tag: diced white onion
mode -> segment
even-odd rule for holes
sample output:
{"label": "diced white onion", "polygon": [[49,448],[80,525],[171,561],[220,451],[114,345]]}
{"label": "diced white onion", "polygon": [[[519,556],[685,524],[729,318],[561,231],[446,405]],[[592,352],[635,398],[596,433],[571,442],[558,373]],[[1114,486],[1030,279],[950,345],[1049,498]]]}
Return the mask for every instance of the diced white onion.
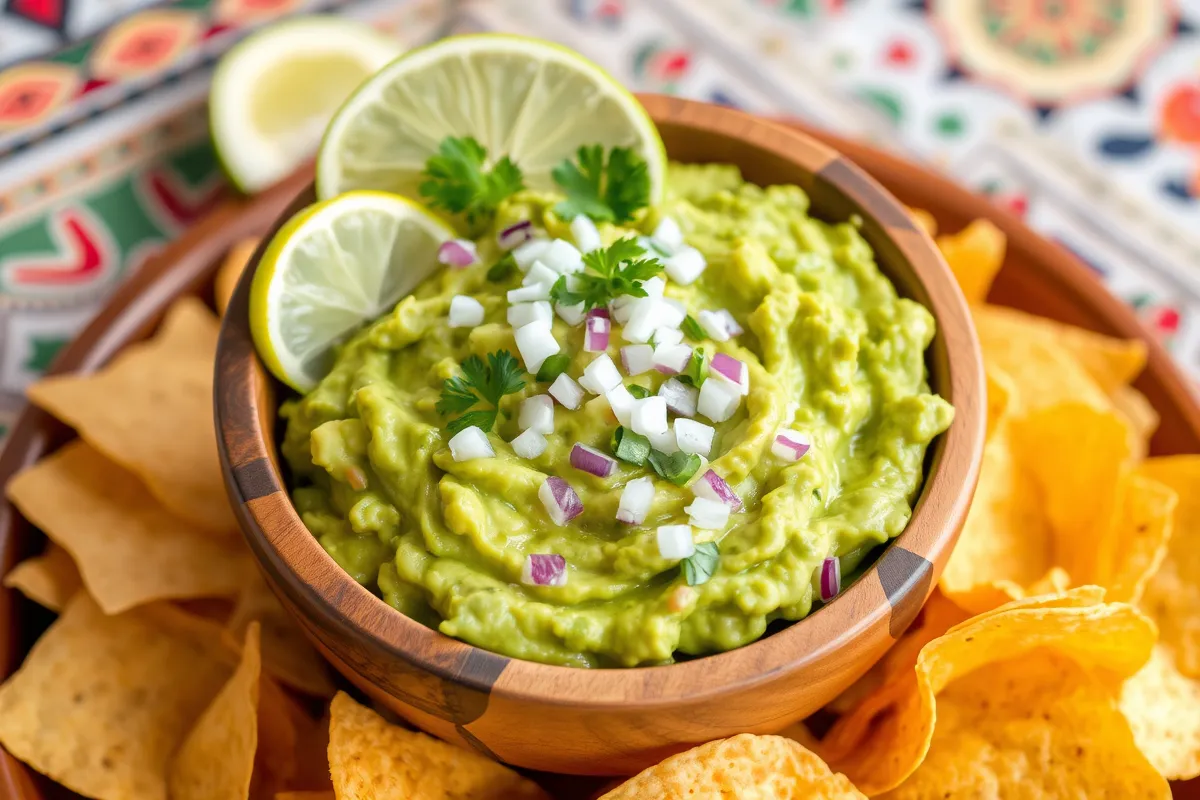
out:
{"label": "diced white onion", "polygon": [[551,283],[538,283],[507,291],[507,299],[509,303],[515,303],[537,301],[548,301],[550,298]]}
{"label": "diced white onion", "polygon": [[647,436],[656,436],[665,433],[668,429],[666,402],[659,396],[650,396],[636,401],[631,414],[630,426],[635,433]]}
{"label": "diced white onion", "polygon": [[627,341],[638,343],[646,343],[658,328],[678,328],[685,316],[685,312],[673,301],[667,299],[654,297],[647,297],[634,299],[629,305],[629,315],[622,332],[623,338]]}
{"label": "diced white onion", "polygon": [[559,352],[560,348],[552,333],[551,322],[544,320],[536,320],[516,330],[514,335],[517,348],[528,372],[536,374],[546,358]]}
{"label": "diced white onion", "polygon": [[684,239],[682,231],[676,221],[670,217],[664,217],[656,227],[651,237],[655,244],[667,253],[672,254],[682,247]]}
{"label": "diced white onion", "polygon": [[489,458],[494,456],[494,451],[486,434],[478,426],[469,426],[458,433],[449,440],[448,445],[453,459],[457,462],[461,462],[479,458]]}
{"label": "diced white onion", "polygon": [[584,368],[584,373],[579,382],[583,387],[593,394],[603,394],[623,381],[615,365],[606,353],[601,353]]}
{"label": "diced white onion", "polygon": [[622,365],[629,376],[637,376],[654,368],[653,360],[654,350],[650,345],[643,344],[621,347],[620,354]]}
{"label": "diced white onion", "polygon": [[607,391],[604,396],[620,424],[626,426],[630,425],[632,410],[637,400],[622,383]]}
{"label": "diced white onion", "polygon": [[695,549],[692,529],[690,525],[669,525],[657,527],[657,542],[659,553],[665,560],[680,560],[688,558],[694,554]]}
{"label": "diced white onion", "polygon": [[552,285],[558,279],[559,275],[540,261],[535,261],[522,280],[522,286],[528,286],[541,283]]}
{"label": "diced white onion", "polygon": [[684,509],[689,515],[689,521],[692,526],[699,528],[717,530],[723,529],[727,523],[730,512],[730,506],[723,502],[701,497],[696,497],[691,504]]}
{"label": "diced white onion", "polygon": [[550,242],[545,239],[535,239],[522,244],[512,251],[514,259],[519,267],[523,272],[528,271],[549,246]]}
{"label": "diced white onion", "polygon": [[671,427],[667,430],[658,434],[647,435],[653,448],[666,455],[670,455],[680,451],[677,441],[676,433]]}
{"label": "diced white onion", "polygon": [[630,313],[632,309],[632,302],[638,298],[628,295],[622,295],[610,301],[609,306],[612,319],[620,324],[624,324],[628,321]]}
{"label": "diced white onion", "polygon": [[574,489],[564,480],[555,476],[549,476],[539,489],[538,495],[544,506],[551,520],[555,525],[562,526],[583,512],[583,504]]}
{"label": "diced white onion", "polygon": [[696,414],[699,390],[694,387],[685,384],[676,378],[670,378],[661,385],[657,394],[664,399],[669,411],[681,417],[692,417]]}
{"label": "diced white onion", "polygon": [[725,503],[735,512],[741,509],[743,504],[741,498],[736,494],[725,480],[718,475],[714,470],[708,469],[701,474],[691,485],[692,492],[697,497],[701,497]]}
{"label": "diced white onion", "polygon": [[583,322],[585,318],[585,313],[583,303],[572,305],[564,305],[560,303],[556,303],[554,307],[559,317],[572,326],[576,326]]}
{"label": "diced white onion", "polygon": [[723,308],[713,312],[720,320],[731,337],[737,337],[744,333],[743,329],[731,312]]}
{"label": "diced white onion", "polygon": [[679,449],[684,452],[709,457],[713,443],[715,431],[713,427],[704,424],[690,419],[677,419],[674,423],[674,432]]}
{"label": "diced white onion", "polygon": [[733,336],[727,325],[725,318],[717,312],[703,310],[697,313],[697,321],[709,337],[715,341],[722,342],[728,341]]}
{"label": "diced white onion", "polygon": [[653,503],[655,492],[654,481],[649,477],[643,477],[631,481],[623,488],[616,515],[616,519],[624,524],[639,525],[644,522]]}
{"label": "diced white onion", "polygon": [[665,279],[660,276],[656,275],[641,282],[640,286],[646,293],[648,297],[655,297],[659,298],[663,297],[666,283]]}
{"label": "diced white onion", "polygon": [[553,315],[551,304],[547,301],[534,301],[532,302],[518,303],[510,305],[507,310],[507,322],[514,328],[519,328],[538,320],[547,321],[551,320]]}
{"label": "diced white onion", "polygon": [[554,429],[554,406],[553,399],[547,395],[534,395],[523,400],[521,404],[518,419],[518,425],[521,430],[532,430],[544,434],[552,433]]}
{"label": "diced white onion", "polygon": [[707,265],[704,256],[694,248],[685,246],[664,260],[665,271],[671,280],[681,285],[688,285],[695,281],[704,271]]}
{"label": "diced white onion", "polygon": [[557,377],[547,390],[551,396],[567,409],[573,410],[578,409],[584,397],[584,391],[573,379],[564,372]]}
{"label": "diced white onion", "polygon": [[782,460],[791,462],[798,461],[807,453],[811,446],[809,439],[802,433],[793,429],[778,429],[772,442],[771,453]]}
{"label": "diced white onion", "polygon": [[484,318],[484,309],[481,303],[474,298],[466,295],[455,295],[451,301],[448,316],[449,326],[453,328],[462,327],[474,327],[480,325]]}
{"label": "diced white onion", "polygon": [[576,245],[579,251],[585,254],[601,247],[602,241],[598,230],[592,219],[580,213],[571,222],[570,229]]}
{"label": "diced white onion", "polygon": [[570,243],[561,239],[553,239],[538,259],[552,270],[560,274],[579,272],[583,269],[582,256],[580,250]]}
{"label": "diced white onion", "polygon": [[654,331],[652,335],[652,342],[656,347],[664,345],[679,345],[683,340],[683,332],[677,328],[661,327]]}
{"label": "diced white onion", "polygon": [[697,412],[714,422],[721,422],[729,419],[735,413],[741,402],[742,396],[737,386],[724,380],[712,379],[711,374],[709,379],[705,380],[700,389],[697,406]]}
{"label": "diced white onion", "polygon": [[566,560],[563,556],[555,554],[531,554],[526,556],[522,570],[521,582],[525,585],[540,586],[565,586],[567,582]]}
{"label": "diced white onion", "polygon": [[685,371],[692,356],[692,348],[685,344],[675,344],[671,345],[659,345],[654,349],[653,360],[654,369],[663,374],[672,375]]}
{"label": "diced white onion", "polygon": [[522,458],[529,459],[537,458],[547,449],[548,441],[542,434],[532,429],[527,429],[512,440],[510,444],[515,454]]}

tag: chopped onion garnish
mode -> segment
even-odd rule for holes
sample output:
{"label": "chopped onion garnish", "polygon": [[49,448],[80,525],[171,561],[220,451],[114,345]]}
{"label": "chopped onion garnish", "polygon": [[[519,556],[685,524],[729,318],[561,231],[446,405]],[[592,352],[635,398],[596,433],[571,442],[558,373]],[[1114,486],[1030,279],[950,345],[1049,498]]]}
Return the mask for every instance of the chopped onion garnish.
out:
{"label": "chopped onion garnish", "polygon": [[637,376],[654,368],[653,358],[654,350],[649,344],[628,345],[620,349],[620,354],[622,365],[629,376]]}
{"label": "chopped onion garnish", "polygon": [[552,433],[554,429],[554,408],[553,399],[547,395],[534,395],[523,400],[521,404],[518,419],[518,425],[521,430],[532,430],[544,434]]}
{"label": "chopped onion garnish", "polygon": [[669,411],[681,417],[692,417],[696,414],[699,390],[691,386],[686,385],[676,378],[670,378],[661,385],[657,395],[663,398]]}
{"label": "chopped onion garnish", "polygon": [[579,213],[572,221],[570,225],[571,232],[579,251],[585,254],[601,247],[602,243],[600,234],[594,222],[588,217]]}
{"label": "chopped onion garnish", "polygon": [[507,251],[511,250],[533,238],[533,223],[527,219],[504,227],[497,235],[497,243],[501,250]]}
{"label": "chopped onion garnish", "polygon": [[526,370],[536,374],[547,357],[559,352],[560,348],[552,333],[551,322],[544,320],[536,320],[516,330],[514,336],[517,348],[526,366]]}
{"label": "chopped onion garnish", "polygon": [[651,340],[655,347],[666,345],[678,345],[683,341],[684,335],[680,329],[676,328],[671,328],[663,327],[655,330],[652,335]]}
{"label": "chopped onion garnish", "polygon": [[585,329],[584,350],[588,352],[605,352],[609,345],[611,323],[609,319],[597,316],[587,318]]}
{"label": "chopped onion garnish", "polygon": [[771,445],[772,454],[784,461],[798,461],[809,451],[811,444],[807,437],[800,432],[793,429],[779,429]]}
{"label": "chopped onion garnish", "polygon": [[534,301],[510,305],[507,311],[507,321],[514,328],[518,328],[538,320],[548,321],[552,319],[553,313],[550,302],[544,301]]}
{"label": "chopped onion garnish", "polygon": [[621,376],[615,365],[606,353],[601,353],[584,368],[584,373],[580,380],[580,385],[594,394],[603,394],[622,382]]}
{"label": "chopped onion garnish", "polygon": [[578,409],[584,397],[584,391],[573,379],[564,372],[557,377],[547,390],[551,396],[567,409],[573,410]]}
{"label": "chopped onion garnish", "polygon": [[621,324],[627,323],[632,307],[632,302],[638,298],[627,295],[623,295],[613,299],[608,304],[612,319]]}
{"label": "chopped onion garnish", "polygon": [[684,246],[664,261],[664,267],[669,279],[681,285],[688,285],[696,280],[704,271],[707,265],[705,258],[699,251],[692,247]]}
{"label": "chopped onion garnish", "polygon": [[749,385],[748,367],[745,363],[726,354],[718,352],[711,358],[710,367],[712,373],[736,385],[742,395],[748,394]]}
{"label": "chopped onion garnish", "polygon": [[722,322],[731,337],[736,337],[742,335],[744,331],[731,312],[726,309],[718,309],[715,314]]}
{"label": "chopped onion garnish", "polygon": [[570,243],[561,239],[556,239],[551,241],[549,245],[539,258],[546,266],[560,274],[567,274],[582,271],[584,267],[580,250]]}
{"label": "chopped onion garnish", "polygon": [[477,426],[470,426],[465,428],[449,440],[448,444],[453,460],[457,462],[461,462],[479,458],[489,458],[494,456],[494,451],[486,434]]}
{"label": "chopped onion garnish", "polygon": [[677,443],[677,434],[671,427],[669,429],[660,434],[648,436],[653,448],[666,455],[671,455],[681,451]]}
{"label": "chopped onion garnish", "polygon": [[722,530],[727,523],[731,508],[723,502],[702,497],[696,497],[690,505],[683,510],[689,514],[689,521],[692,526],[703,529]]}
{"label": "chopped onion garnish", "polygon": [[826,557],[822,563],[820,577],[820,598],[826,603],[840,593],[841,585],[841,570],[839,558],[831,557]]}
{"label": "chopped onion garnish", "polygon": [[538,586],[565,586],[567,582],[566,560],[563,556],[555,554],[532,554],[526,556],[522,570],[521,582],[525,585]]}
{"label": "chopped onion garnish", "polygon": [[554,307],[559,317],[572,326],[576,326],[583,322],[585,318],[585,313],[583,304],[567,305],[556,303]]}
{"label": "chopped onion garnish", "polygon": [[513,251],[513,256],[518,266],[523,272],[528,271],[549,246],[549,241],[544,239],[533,239],[522,244]]}
{"label": "chopped onion garnish", "polygon": [[697,320],[709,338],[719,342],[724,342],[744,332],[727,310],[722,309],[717,311],[700,311],[697,316]]}
{"label": "chopped onion garnish", "polygon": [[439,263],[450,266],[462,268],[471,266],[477,262],[476,244],[472,241],[467,239],[452,239],[442,243],[439,247],[437,254],[437,259]]}
{"label": "chopped onion garnish", "polygon": [[628,307],[629,311],[628,318],[623,327],[622,336],[627,341],[638,343],[648,342],[654,331],[661,327],[671,327],[669,320],[672,308],[661,298],[649,297],[635,299]]}
{"label": "chopped onion garnish", "polygon": [[664,293],[666,282],[661,276],[655,276],[641,282],[640,285],[648,297],[662,298]]}
{"label": "chopped onion garnish", "polygon": [[550,290],[552,283],[540,283],[532,284],[508,291],[506,296],[509,303],[514,303],[538,301],[548,301],[550,298]]}
{"label": "chopped onion garnish", "polygon": [[639,525],[644,522],[653,503],[655,493],[654,482],[650,477],[643,477],[631,481],[624,486],[620,498],[616,518],[620,522],[631,525]]}
{"label": "chopped onion garnish", "polygon": [[630,426],[635,432],[649,437],[660,435],[668,429],[666,404],[662,397],[655,396],[635,401],[630,420]]}
{"label": "chopped onion garnish", "polygon": [[696,480],[691,487],[695,496],[718,501],[729,505],[732,511],[739,511],[742,507],[742,501],[725,480],[714,471],[710,469],[701,475],[700,479]]}
{"label": "chopped onion garnish", "polygon": [[554,524],[561,526],[583,512],[583,504],[573,488],[564,480],[554,476],[549,476],[539,489],[538,495]]}
{"label": "chopped onion garnish", "polygon": [[482,323],[484,318],[484,309],[481,303],[474,298],[466,295],[455,295],[451,301],[448,316],[449,326],[453,328],[462,327],[474,327]]}
{"label": "chopped onion garnish", "polygon": [[657,527],[657,537],[656,535],[659,554],[663,558],[669,560],[681,560],[690,557],[695,551],[693,533],[690,525],[669,525]]}
{"label": "chopped onion garnish", "polygon": [[675,220],[670,217],[664,217],[656,227],[651,236],[654,243],[668,254],[673,254],[682,247],[684,239],[682,231]]}
{"label": "chopped onion garnish", "polygon": [[623,384],[619,384],[607,391],[604,396],[617,419],[623,425],[629,425],[632,411],[636,401],[634,397]]}
{"label": "chopped onion garnish", "polygon": [[547,448],[548,442],[544,435],[531,428],[524,431],[512,440],[510,444],[515,454],[522,458],[531,459],[539,457]]}
{"label": "chopped onion garnish", "polygon": [[590,309],[586,313],[586,319],[601,318],[608,320],[612,319],[609,309],[600,307]]}
{"label": "chopped onion garnish", "polygon": [[684,452],[693,453],[708,458],[712,448],[715,432],[714,428],[699,422],[689,419],[677,419],[673,425],[678,448]]}
{"label": "chopped onion garnish", "polygon": [[552,285],[560,276],[540,261],[535,261],[522,280],[522,286],[528,286],[541,283],[544,283]]}
{"label": "chopped onion garnish", "polygon": [[691,357],[692,348],[685,344],[677,344],[667,345],[663,344],[656,347],[653,354],[653,366],[658,372],[668,375],[674,375],[686,370]]}
{"label": "chopped onion garnish", "polygon": [[572,448],[569,458],[571,465],[577,469],[598,477],[608,477],[617,468],[617,461],[607,454],[578,442]]}
{"label": "chopped onion garnish", "polygon": [[741,402],[742,396],[737,386],[724,380],[714,380],[709,377],[700,388],[697,406],[697,412],[714,422],[722,422],[733,416]]}

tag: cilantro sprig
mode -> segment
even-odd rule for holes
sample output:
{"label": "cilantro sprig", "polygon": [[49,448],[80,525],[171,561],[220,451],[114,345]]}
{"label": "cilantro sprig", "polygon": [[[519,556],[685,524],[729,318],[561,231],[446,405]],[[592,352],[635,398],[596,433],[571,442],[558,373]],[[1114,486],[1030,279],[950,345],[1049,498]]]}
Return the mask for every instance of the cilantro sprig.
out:
{"label": "cilantro sprig", "polygon": [[575,161],[565,160],[552,170],[552,177],[566,195],[566,199],[554,206],[555,213],[569,221],[581,213],[594,220],[621,223],[631,221],[634,212],[650,204],[650,179],[646,162],[630,148],[614,147],[609,151],[606,164],[604,148],[598,144],[578,148]]}
{"label": "cilantro sprig", "polygon": [[483,169],[487,159],[487,150],[472,137],[447,137],[440,142],[438,154],[427,159],[423,175],[425,179],[419,186],[419,192],[430,207],[465,214],[468,225],[477,227],[490,221],[501,202],[524,187],[522,172],[506,155],[499,159],[490,170]]}
{"label": "cilantro sprig", "polygon": [[626,237],[615,242],[607,248],[593,250],[583,256],[585,271],[574,274],[574,289],[567,289],[567,276],[560,277],[551,288],[551,298],[556,302],[569,306],[582,303],[586,309],[604,306],[615,297],[626,295],[638,297],[648,296],[641,282],[654,276],[663,270],[663,264],[655,258],[640,258],[647,251],[632,237]]}
{"label": "cilantro sprig", "polygon": [[[487,364],[477,356],[472,355],[462,362],[463,375],[444,379],[441,396],[436,406],[437,413],[447,416],[467,412],[449,422],[447,427],[453,434],[473,425],[486,432],[491,430],[497,417],[499,402],[503,396],[517,392],[524,387],[523,371],[517,359],[507,350],[501,350],[487,355]],[[480,403],[491,405],[490,409],[468,410]]]}
{"label": "cilantro sprig", "polygon": [[719,561],[719,549],[717,544],[713,542],[705,542],[696,545],[693,555],[681,561],[681,567],[685,580],[690,587],[706,583],[716,571]]}

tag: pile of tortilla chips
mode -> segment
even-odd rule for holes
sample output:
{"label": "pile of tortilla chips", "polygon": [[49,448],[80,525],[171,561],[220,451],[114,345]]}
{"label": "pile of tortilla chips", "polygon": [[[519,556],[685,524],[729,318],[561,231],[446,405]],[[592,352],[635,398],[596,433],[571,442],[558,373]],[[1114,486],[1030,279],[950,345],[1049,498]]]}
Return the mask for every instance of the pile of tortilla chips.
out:
{"label": "pile of tortilla chips", "polygon": [[[820,738],[800,724],[777,736],[740,735],[707,743],[668,759],[602,794],[608,800],[655,798],[996,798],[1170,797],[1168,782],[1200,776],[1200,455],[1146,458],[1157,416],[1131,384],[1144,365],[1145,348],[982,302],[1004,256],[1004,236],[986,221],[937,240],[973,307],[987,368],[987,443],[979,489],[957,548],[918,620],[884,658],[828,707],[836,718]],[[27,764],[84,796],[108,800],[435,800],[551,797],[537,783],[479,755],[396,725],[335,689],[326,668],[255,573],[223,494],[209,403],[217,318],[197,300],[179,301],[154,338],[133,347],[95,375],[48,378],[30,389],[31,399],[76,429],[80,438],[18,475],[6,489],[11,500],[50,540],[45,552],[14,567],[4,582],[60,615],[0,690],[0,744]],[[222,311],[254,243],[236,246],[216,280],[217,307]]]}

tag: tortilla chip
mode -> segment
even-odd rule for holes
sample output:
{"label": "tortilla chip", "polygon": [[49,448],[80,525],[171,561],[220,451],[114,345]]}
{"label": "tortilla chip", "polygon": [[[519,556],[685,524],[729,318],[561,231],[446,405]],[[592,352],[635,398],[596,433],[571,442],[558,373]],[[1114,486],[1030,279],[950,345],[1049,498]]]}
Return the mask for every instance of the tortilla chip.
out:
{"label": "tortilla chip", "polygon": [[1140,606],[1158,623],[1161,640],[1173,649],[1179,671],[1189,677],[1200,678],[1200,455],[1184,455],[1149,459],[1140,465],[1139,472],[1173,489],[1178,496],[1173,528],[1165,557],[1158,570],[1147,583]]}
{"label": "tortilla chip", "polygon": [[[1144,394],[1129,386],[1118,387],[1111,397],[1114,407],[1128,422],[1141,442],[1148,442],[1158,428],[1160,421],[1159,415]],[[1144,450],[1138,454],[1144,458]]]}
{"label": "tortilla chip", "polygon": [[872,796],[899,786],[923,762],[934,733],[937,695],[953,680],[996,661],[1018,657],[1044,646],[1085,666],[1127,678],[1141,668],[1149,657],[1155,639],[1154,623],[1125,603],[1095,603],[1100,593],[1091,588],[1056,596],[1032,598],[1007,605],[956,626],[922,648],[914,670],[883,686],[835,723],[823,741],[820,752],[833,769],[844,772],[859,789]]}
{"label": "tortilla chip", "polygon": [[1009,416],[1009,409],[1014,400],[1013,396],[1016,390],[1011,378],[999,368],[988,366],[985,372],[986,376],[987,408],[986,433],[986,441],[991,440],[1004,420]]}
{"label": "tortilla chip", "polygon": [[25,560],[16,565],[4,578],[4,586],[17,589],[28,598],[53,611],[60,611],[74,595],[81,585],[80,575],[71,554],[51,541],[42,555]]}
{"label": "tortilla chip", "polygon": [[277,793],[274,800],[336,800],[336,796],[332,790],[324,791],[293,791]]}
{"label": "tortilla chip", "polygon": [[475,800],[534,798],[549,800],[549,796],[535,784],[504,766],[481,755],[389,723],[369,709],[357,703],[341,691],[332,700],[329,754],[332,783],[340,799],[391,800],[471,798]]}
{"label": "tortilla chip", "polygon": [[1107,599],[1114,602],[1123,601],[1138,604],[1149,580],[1158,570],[1167,553],[1178,495],[1165,485],[1139,474],[1130,474],[1123,477],[1117,514],[1104,539],[1112,542],[1113,556],[1109,563],[1102,565],[1104,571],[1097,582],[1107,587]]}
{"label": "tortilla chip", "polygon": [[994,279],[1003,264],[1006,247],[1006,236],[994,224],[985,219],[977,219],[957,233],[937,236],[936,243],[959,284],[968,302],[974,304],[984,301]]}
{"label": "tortilla chip", "polygon": [[241,664],[200,717],[175,755],[169,772],[168,783],[171,800],[211,800],[218,798],[229,800],[244,800],[249,797],[251,778],[257,746],[259,679],[261,664],[258,626],[252,624],[247,630]]}
{"label": "tortilla chip", "polygon": [[47,377],[28,388],[29,399],[76,429],[82,438],[105,455],[145,481],[155,497],[171,511],[207,531],[225,534],[237,531],[237,525],[228,502],[218,459],[212,409],[212,379],[218,324],[214,314],[194,298],[184,298],[171,307],[156,337],[128,348],[103,370],[90,375],[68,375]]}
{"label": "tortilla chip", "polygon": [[250,260],[253,256],[260,242],[259,238],[248,238],[235,243],[230,249],[216,275],[214,281],[214,299],[219,314],[223,316],[241,277]]}
{"label": "tortilla chip", "polygon": [[1189,779],[1200,775],[1200,682],[1180,674],[1176,667],[1173,653],[1167,645],[1158,644],[1147,665],[1123,684],[1120,699],[1120,707],[1129,723],[1138,746],[1145,756],[1164,777],[1173,780]]}
{"label": "tortilla chip", "polygon": [[910,208],[908,210],[911,216],[916,223],[925,233],[931,237],[937,236],[937,222],[931,213],[922,209]]}
{"label": "tortilla chip", "polygon": [[263,673],[260,678],[257,729],[258,746],[254,761],[254,770],[250,794],[254,798],[272,797],[278,792],[288,787],[297,770],[297,744],[298,734],[292,711],[297,703],[283,691],[275,681]]}
{"label": "tortilla chip", "polygon": [[779,736],[761,736],[742,734],[726,739],[713,741],[674,756],[643,771],[603,796],[600,800],[641,800],[645,798],[685,798],[697,800],[744,797],[761,797],[776,800],[804,800],[818,797],[826,800],[867,798],[845,776],[832,772],[821,759],[793,740]]}
{"label": "tortilla chip", "polygon": [[167,800],[167,769],[172,754],[231,672],[229,666],[185,637],[171,635],[146,618],[142,610],[107,617],[87,594],[80,591],[31,650],[21,668],[0,687],[0,743],[16,757],[74,791],[90,797]]}
{"label": "tortilla chip", "polygon": [[880,796],[889,800],[942,800],[948,797],[989,797],[1010,800],[1062,800],[1066,798],[1171,798],[1169,785],[1138,750],[1128,725],[1115,705],[1109,686],[1070,658],[1050,650],[1039,650],[1020,657],[986,665],[948,684],[937,697],[937,727],[922,765],[897,788]]}
{"label": "tortilla chip", "polygon": [[234,635],[240,637],[251,621],[258,621],[262,627],[264,669],[282,683],[304,693],[325,698],[332,697],[336,689],[333,683],[326,663],[260,577],[256,574],[243,586],[228,624]]}
{"label": "tortilla chip", "polygon": [[75,441],[18,474],[8,485],[8,497],[35,524],[70,553],[80,570],[82,581],[105,613],[114,614],[154,600],[177,598],[234,595],[244,583],[249,569],[249,553],[235,543],[223,544],[172,515],[155,500],[134,476],[112,463],[80,439]]}

